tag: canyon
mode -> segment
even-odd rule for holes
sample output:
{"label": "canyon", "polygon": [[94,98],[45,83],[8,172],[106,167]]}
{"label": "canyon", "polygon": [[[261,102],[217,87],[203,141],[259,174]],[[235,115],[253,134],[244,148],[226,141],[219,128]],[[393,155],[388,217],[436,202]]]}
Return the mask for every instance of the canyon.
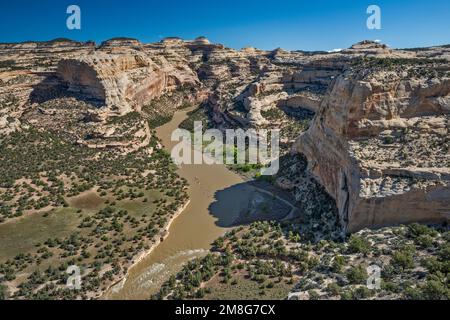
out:
{"label": "canyon", "polygon": [[[360,287],[368,263],[379,265],[392,281],[387,287],[371,295],[380,298],[418,297],[449,297],[444,275],[448,256],[448,224],[450,213],[450,46],[397,50],[373,41],[363,41],[339,52],[232,49],[200,37],[190,41],[170,36],[157,43],[144,43],[132,38],[113,38],[100,44],[59,39],[53,41],[0,44],[0,294],[15,299],[86,299],[211,298],[286,298],[291,290],[300,298],[356,298],[372,296]],[[178,127],[192,132],[195,121],[201,121],[204,129],[280,129],[280,171],[272,176],[260,176],[261,164],[176,166],[170,157],[172,132]],[[81,266],[83,285],[79,292],[64,287],[65,270],[70,265]]]}
{"label": "canyon", "polygon": [[[139,113],[153,117],[156,113],[170,116],[185,102],[199,105],[207,116],[209,125],[222,130],[228,128],[279,128],[285,132],[281,141],[287,152],[305,155],[308,163],[304,178],[277,177],[275,184],[301,199],[310,177],[322,185],[336,203],[338,220],[346,232],[413,222],[433,223],[448,221],[450,212],[450,154],[449,150],[450,98],[450,48],[446,46],[399,50],[372,41],[364,41],[339,52],[312,52],[276,50],[267,51],[250,48],[234,50],[200,37],[191,41],[168,37],[158,43],[145,44],[130,38],[111,39],[98,46],[91,42],[84,43],[61,39],[40,43],[0,44],[0,134],[7,135],[31,126],[62,126],[73,142],[95,149],[116,149],[125,155],[151,143],[152,129],[138,121],[128,129],[112,123],[111,119]],[[79,110],[64,110],[82,118],[84,128],[65,124],[67,117],[59,107],[45,107],[50,101],[77,101]],[[294,122],[311,122],[306,132],[297,129]]]}

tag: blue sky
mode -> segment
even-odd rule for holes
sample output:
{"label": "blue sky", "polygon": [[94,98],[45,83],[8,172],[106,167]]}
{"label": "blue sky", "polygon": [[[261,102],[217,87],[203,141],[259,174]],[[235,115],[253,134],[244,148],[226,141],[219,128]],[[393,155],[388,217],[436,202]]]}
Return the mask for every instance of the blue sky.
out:
{"label": "blue sky", "polygon": [[[450,0],[444,0],[313,0],[206,0],[29,0],[2,0],[0,4],[0,42],[13,42],[31,40],[47,40],[59,37],[65,37],[77,40],[94,40],[98,42],[117,36],[125,36],[137,38],[144,42],[153,42],[167,36],[179,36],[188,40],[203,34],[214,42],[219,42],[234,48],[252,46],[264,49],[273,49],[279,47],[292,50],[329,50],[337,48],[345,48],[356,42],[366,39],[379,39],[393,47],[413,47],[443,44],[450,44]],[[82,13],[82,29],[69,31],[66,27],[66,8],[73,3],[79,5]],[[366,10],[371,3],[380,6],[382,11],[382,30],[368,30],[366,26],[367,15]]]}

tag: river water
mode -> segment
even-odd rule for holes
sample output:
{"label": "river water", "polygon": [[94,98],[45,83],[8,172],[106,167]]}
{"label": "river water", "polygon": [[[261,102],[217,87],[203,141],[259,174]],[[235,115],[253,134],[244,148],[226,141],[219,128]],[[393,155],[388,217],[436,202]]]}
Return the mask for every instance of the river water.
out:
{"label": "river water", "polygon": [[[148,299],[150,295],[157,292],[162,283],[168,279],[170,275],[174,274],[181,270],[182,265],[193,258],[205,255],[211,247],[211,243],[227,231],[243,209],[249,207],[249,201],[254,198],[255,190],[251,185],[244,183],[241,177],[235,173],[227,169],[225,165],[181,165],[178,170],[178,174],[189,182],[188,194],[191,201],[187,208],[179,215],[171,225],[169,231],[169,236],[146,257],[130,269],[128,278],[115,286],[105,293],[104,298],[109,299]],[[171,121],[157,129],[157,135],[161,140],[166,150],[170,152],[171,148],[178,142],[171,142],[171,134],[187,116],[188,109],[177,113]]]}

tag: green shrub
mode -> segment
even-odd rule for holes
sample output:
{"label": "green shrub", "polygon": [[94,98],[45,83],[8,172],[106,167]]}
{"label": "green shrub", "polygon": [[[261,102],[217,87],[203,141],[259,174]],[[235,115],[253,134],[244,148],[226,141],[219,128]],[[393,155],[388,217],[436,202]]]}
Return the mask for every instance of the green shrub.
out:
{"label": "green shrub", "polygon": [[349,290],[345,290],[340,293],[341,300],[351,300],[353,299],[353,295],[351,291]]}
{"label": "green shrub", "polygon": [[171,114],[168,114],[164,115],[156,115],[152,117],[152,118],[148,120],[149,127],[153,129],[161,126],[171,121],[173,117],[173,115]]}
{"label": "green shrub", "polygon": [[337,284],[333,282],[333,283],[328,284],[327,289],[328,292],[333,296],[340,296],[341,290],[340,286]]}
{"label": "green shrub", "polygon": [[402,290],[398,284],[392,281],[382,281],[381,288],[389,292],[396,293],[400,293]]}
{"label": "green shrub", "polygon": [[419,287],[412,288],[412,287],[405,289],[405,297],[412,300],[446,300],[450,299],[450,290],[440,281],[432,279],[433,280],[428,280],[425,284]]}
{"label": "green shrub", "polygon": [[392,279],[394,278],[396,273],[396,269],[391,265],[387,265],[383,267],[381,274],[382,278],[387,280]]}
{"label": "green shrub", "polygon": [[224,240],[223,237],[221,237],[217,238],[213,243],[213,246],[217,248],[222,248],[224,244]]}
{"label": "green shrub", "polygon": [[6,286],[2,284],[0,284],[0,300],[6,300],[8,298],[9,294],[8,290]]}
{"label": "green shrub", "polygon": [[421,288],[413,287],[407,287],[404,294],[405,298],[412,300],[423,300],[422,291],[419,289]]}
{"label": "green shrub", "polygon": [[421,266],[425,268],[432,274],[439,272],[443,269],[443,265],[434,257],[429,257],[431,258],[426,258],[421,260]]}
{"label": "green shrub", "polygon": [[391,264],[395,267],[401,268],[403,270],[409,269],[414,267],[414,259],[413,255],[415,254],[415,250],[408,246],[406,246],[406,247],[396,251],[393,253],[392,258]]}
{"label": "green shrub", "polygon": [[443,245],[439,251],[438,256],[439,254],[439,258],[443,261],[450,261],[450,244],[448,243],[447,243]]}
{"label": "green shrub", "polygon": [[393,144],[395,141],[394,137],[389,135],[390,136],[385,136],[383,140],[383,143],[386,144]]}
{"label": "green shrub", "polygon": [[204,298],[205,294],[205,290],[202,288],[201,288],[197,290],[196,294],[196,298],[200,299]]}
{"label": "green shrub", "polygon": [[318,294],[316,290],[310,290],[308,291],[309,297],[309,299],[312,300],[318,300],[320,299],[320,295]]}
{"label": "green shrub", "polygon": [[429,280],[421,287],[423,298],[427,300],[433,300],[450,299],[450,292],[448,288],[440,282],[435,280]]}
{"label": "green shrub", "polygon": [[356,267],[351,267],[347,272],[346,274],[347,278],[351,284],[364,284],[368,276],[366,269],[362,266],[360,265]]}
{"label": "green shrub", "polygon": [[339,255],[335,257],[333,262],[332,265],[332,271],[336,273],[340,273],[345,265],[346,265],[346,261],[345,257]]}
{"label": "green shrub", "polygon": [[359,253],[366,254],[370,251],[371,247],[370,241],[359,236],[353,235],[352,235],[349,240],[348,249],[349,253]]}
{"label": "green shrub", "polygon": [[420,236],[428,235],[434,238],[437,234],[438,233],[434,230],[425,225],[417,224],[419,223],[415,223],[410,225],[409,224],[407,231],[407,236],[410,238],[414,239],[419,237]]}
{"label": "green shrub", "polygon": [[419,235],[414,241],[417,245],[425,249],[428,248],[432,247],[433,243],[433,238],[429,235]]}
{"label": "green shrub", "polygon": [[352,292],[352,297],[353,299],[358,300],[366,299],[372,296],[373,294],[373,292],[366,287],[364,286],[357,288]]}

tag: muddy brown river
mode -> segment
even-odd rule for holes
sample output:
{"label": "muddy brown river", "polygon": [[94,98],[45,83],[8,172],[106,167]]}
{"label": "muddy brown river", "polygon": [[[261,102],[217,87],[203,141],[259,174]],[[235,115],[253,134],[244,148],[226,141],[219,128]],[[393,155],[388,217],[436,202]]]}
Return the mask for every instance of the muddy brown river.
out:
{"label": "muddy brown river", "polygon": [[[187,208],[174,220],[169,229],[169,236],[146,257],[130,269],[128,277],[113,287],[104,295],[104,299],[148,299],[150,295],[157,292],[162,283],[172,275],[180,271],[183,264],[195,257],[205,255],[210,248],[213,241],[225,233],[236,219],[241,211],[249,206],[249,201],[255,201],[255,190],[252,186],[245,184],[240,176],[227,169],[225,165],[181,165],[178,170],[178,174],[188,180],[189,186],[188,193],[191,201]],[[161,139],[165,149],[169,152],[176,143],[171,141],[171,134],[187,116],[188,110],[176,113],[172,121],[157,129],[157,135]]]}

